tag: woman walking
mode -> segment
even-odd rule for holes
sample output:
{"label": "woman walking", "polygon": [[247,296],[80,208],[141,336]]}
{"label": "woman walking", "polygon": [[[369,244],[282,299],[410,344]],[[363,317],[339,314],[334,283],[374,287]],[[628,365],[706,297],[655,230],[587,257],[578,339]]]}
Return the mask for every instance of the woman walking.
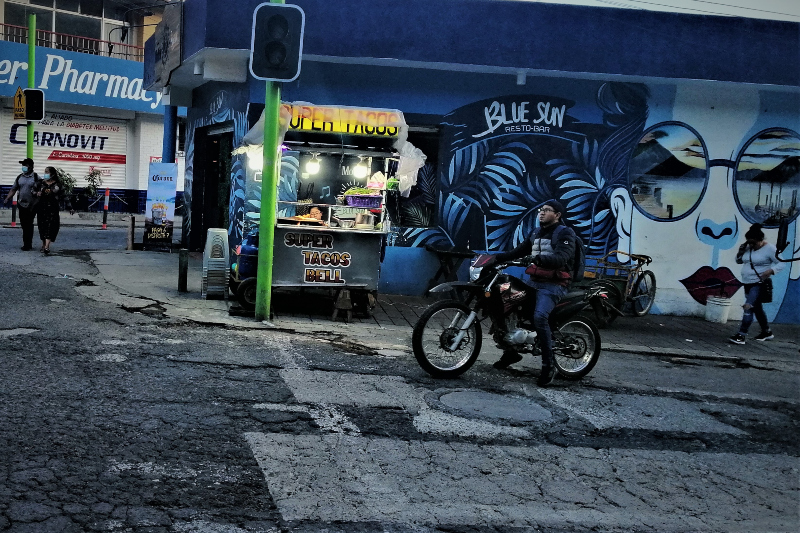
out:
{"label": "woman walking", "polygon": [[[43,179],[36,188],[35,193],[39,198],[38,209],[38,228],[42,246],[40,250],[46,255],[50,253],[50,249],[51,243],[55,241],[60,228],[60,217],[59,213],[61,201],[64,199],[64,190],[63,186],[59,180],[57,172],[54,167],[49,166],[45,168]],[[72,212],[71,205],[69,210]]]}
{"label": "woman walking", "polygon": [[766,341],[774,338],[762,305],[772,301],[772,281],[771,277],[783,268],[783,264],[775,258],[776,252],[776,247],[766,242],[761,224],[753,224],[745,235],[746,242],[740,246],[736,258],[736,262],[742,265],[741,277],[744,285],[746,300],[743,306],[744,312],[739,332],[729,338],[730,342],[741,345],[745,345],[747,332],[754,319],[758,321],[762,332],[754,338],[758,341]]}

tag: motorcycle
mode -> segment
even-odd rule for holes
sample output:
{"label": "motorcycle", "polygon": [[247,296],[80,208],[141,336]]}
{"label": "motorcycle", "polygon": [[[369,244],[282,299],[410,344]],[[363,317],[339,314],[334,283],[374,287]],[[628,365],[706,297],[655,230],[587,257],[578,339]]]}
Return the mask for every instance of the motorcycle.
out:
{"label": "motorcycle", "polygon": [[[540,340],[530,323],[535,303],[536,291],[521,280],[504,272],[509,266],[526,267],[527,263],[511,261],[493,264],[491,255],[480,255],[471,267],[470,281],[444,283],[431,289],[432,293],[456,292],[460,298],[435,302],[424,311],[414,327],[412,337],[412,346],[415,357],[420,366],[434,378],[454,378],[466,372],[477,360],[482,346],[482,334],[481,322],[489,322],[488,331],[498,348],[541,356]],[[607,296],[601,288],[588,287],[568,292],[556,306],[550,315],[550,320],[557,373],[566,380],[579,380],[588,374],[597,363],[601,349],[601,339],[597,327],[581,313],[603,305]]]}

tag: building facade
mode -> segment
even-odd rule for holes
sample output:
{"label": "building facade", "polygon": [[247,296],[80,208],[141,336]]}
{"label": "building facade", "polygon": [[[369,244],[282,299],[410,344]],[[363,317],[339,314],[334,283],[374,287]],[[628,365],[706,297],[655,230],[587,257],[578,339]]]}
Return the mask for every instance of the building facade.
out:
{"label": "building facade", "polygon": [[[594,257],[616,250],[653,256],[658,289],[654,313],[701,315],[709,295],[743,298],[734,255],[751,223],[764,223],[768,240],[775,243],[779,218],[790,220],[788,257],[799,257],[797,195],[800,185],[800,26],[796,23],[517,2],[473,1],[401,2],[355,0],[333,3],[316,0],[296,0],[307,14],[301,77],[282,86],[283,101],[402,110],[409,125],[409,141],[423,149],[428,158],[408,199],[400,199],[381,274],[381,291],[419,294],[438,265],[424,245],[498,251],[517,245],[536,224],[535,208],[554,196],[566,206],[565,219],[576,229]],[[172,74],[169,90],[187,113],[184,239],[198,248],[206,228],[192,223],[192,196],[220,186],[218,177],[208,182],[207,142],[224,134],[235,148],[263,109],[264,85],[248,75],[250,27],[256,0],[230,5],[219,0],[186,0],[181,64]],[[766,307],[771,321],[800,322],[800,262],[789,263],[775,279],[775,300]],[[234,246],[245,231],[237,212],[253,212],[255,204],[245,195],[246,162],[233,156],[228,175],[228,232]],[[290,188],[298,178],[288,165],[280,180]]]}
{"label": "building facade", "polygon": [[[28,41],[27,14],[37,14],[36,87],[45,93],[46,117],[35,125],[33,158],[40,173],[47,164],[63,169],[75,178],[77,188],[86,185],[84,177],[94,169],[101,173],[102,187],[111,189],[111,211],[143,213],[149,163],[161,159],[163,136],[163,112],[162,93],[143,89],[143,39],[153,31],[145,22],[154,18],[121,2],[86,1],[62,2],[49,0],[5,0],[0,3],[0,96],[3,106],[0,116],[0,129],[3,133],[0,145],[0,188],[7,191],[18,173],[19,162],[26,154],[26,122],[13,120],[13,99],[17,90],[28,86]],[[102,209],[102,199],[85,199],[84,209]]]}

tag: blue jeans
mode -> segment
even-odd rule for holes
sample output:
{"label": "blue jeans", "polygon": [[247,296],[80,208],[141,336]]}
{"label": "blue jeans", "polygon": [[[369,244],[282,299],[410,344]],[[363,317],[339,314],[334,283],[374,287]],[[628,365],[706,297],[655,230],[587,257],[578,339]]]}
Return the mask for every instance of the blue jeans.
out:
{"label": "blue jeans", "polygon": [[760,291],[760,284],[745,285],[746,297],[746,304],[750,304],[750,309],[745,309],[739,331],[740,335],[746,335],[755,317],[761,327],[762,331],[769,331],[769,324],[761,303],[757,301]]}
{"label": "blue jeans", "polygon": [[534,328],[540,340],[540,344],[542,355],[542,367],[553,367],[555,363],[552,346],[552,334],[549,321],[549,316],[554,308],[567,292],[567,288],[559,284],[531,281],[527,284],[536,290],[536,302],[533,317],[533,322]]}

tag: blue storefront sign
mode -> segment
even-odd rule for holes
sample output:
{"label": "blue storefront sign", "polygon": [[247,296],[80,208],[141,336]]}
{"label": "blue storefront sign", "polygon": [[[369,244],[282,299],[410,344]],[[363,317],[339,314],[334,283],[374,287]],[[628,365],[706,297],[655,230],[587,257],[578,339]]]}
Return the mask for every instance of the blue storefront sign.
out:
{"label": "blue storefront sign", "polygon": [[[145,91],[143,84],[143,64],[138,62],[46,48],[38,47],[36,51],[36,88],[43,90],[47,101],[67,103],[159,114],[163,113],[161,92]],[[0,41],[0,96],[12,97],[18,86],[27,86],[27,45],[23,44]]]}

